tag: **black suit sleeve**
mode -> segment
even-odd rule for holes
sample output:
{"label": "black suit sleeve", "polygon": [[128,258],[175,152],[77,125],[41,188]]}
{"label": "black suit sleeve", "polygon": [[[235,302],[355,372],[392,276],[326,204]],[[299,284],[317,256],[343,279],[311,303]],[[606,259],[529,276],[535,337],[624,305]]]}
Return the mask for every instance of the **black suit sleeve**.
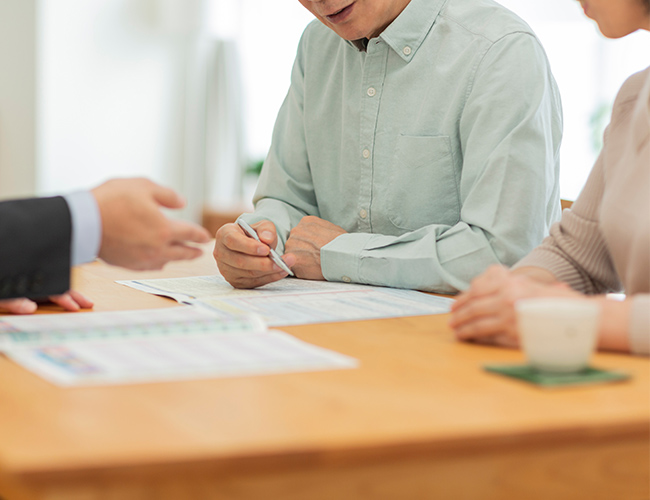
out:
{"label": "black suit sleeve", "polygon": [[69,290],[70,286],[71,239],[72,231],[71,215],[65,199],[61,197],[0,201],[0,299],[20,297],[39,298],[63,293]]}

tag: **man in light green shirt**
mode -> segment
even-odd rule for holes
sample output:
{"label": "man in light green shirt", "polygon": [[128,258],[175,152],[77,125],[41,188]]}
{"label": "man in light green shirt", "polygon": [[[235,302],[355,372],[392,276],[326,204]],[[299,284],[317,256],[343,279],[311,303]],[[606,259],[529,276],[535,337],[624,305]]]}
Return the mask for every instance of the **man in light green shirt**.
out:
{"label": "man in light green shirt", "polygon": [[[255,213],[241,216],[256,229],[262,241],[277,250],[299,278],[363,283],[449,293],[465,289],[471,280],[493,263],[513,264],[541,242],[551,224],[559,218],[558,162],[562,123],[559,93],[540,42],[521,19],[491,0],[299,0],[319,18],[306,28],[299,46],[288,94],[278,116],[271,148],[264,165],[255,198]],[[226,225],[216,233],[215,257],[223,276],[235,287],[248,288],[259,286],[287,276],[268,257],[268,246],[246,237],[237,225]]]}

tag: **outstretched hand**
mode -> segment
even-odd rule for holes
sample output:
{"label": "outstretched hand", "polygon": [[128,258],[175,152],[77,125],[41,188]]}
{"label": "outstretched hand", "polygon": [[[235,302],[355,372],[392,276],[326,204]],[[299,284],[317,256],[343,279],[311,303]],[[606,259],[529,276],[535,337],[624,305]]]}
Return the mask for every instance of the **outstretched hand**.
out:
{"label": "outstretched hand", "polygon": [[168,219],[162,212],[161,208],[179,209],[186,203],[175,191],[158,185],[146,179],[113,179],[91,190],[99,207],[102,223],[102,236],[99,257],[111,264],[137,270],[160,269],[169,261],[191,259],[200,256],[201,250],[191,245],[194,243],[204,243],[210,240],[210,235],[206,230],[195,224]]}

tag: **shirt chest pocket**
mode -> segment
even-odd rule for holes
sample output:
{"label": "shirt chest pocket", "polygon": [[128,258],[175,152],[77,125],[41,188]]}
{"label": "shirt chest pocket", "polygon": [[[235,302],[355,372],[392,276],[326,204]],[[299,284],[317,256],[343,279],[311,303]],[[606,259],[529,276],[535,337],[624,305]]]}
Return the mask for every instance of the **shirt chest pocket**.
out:
{"label": "shirt chest pocket", "polygon": [[433,224],[455,225],[460,219],[460,202],[458,188],[458,180],[455,173],[450,138],[446,136],[415,136],[399,135],[393,161],[390,167],[390,182],[387,193],[389,211],[388,216],[392,224],[398,228],[412,231]]}

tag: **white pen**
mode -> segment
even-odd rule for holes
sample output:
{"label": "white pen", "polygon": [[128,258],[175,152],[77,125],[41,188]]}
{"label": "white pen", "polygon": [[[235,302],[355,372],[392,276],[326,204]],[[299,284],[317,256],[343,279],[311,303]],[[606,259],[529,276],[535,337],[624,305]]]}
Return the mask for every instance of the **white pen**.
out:
{"label": "white pen", "polygon": [[[294,274],[274,249],[269,247],[270,251],[269,256],[272,261],[291,276],[295,276]],[[248,224],[244,220],[238,219],[237,223],[244,231],[248,236],[254,239],[259,242],[264,244],[260,239],[256,231]]]}

